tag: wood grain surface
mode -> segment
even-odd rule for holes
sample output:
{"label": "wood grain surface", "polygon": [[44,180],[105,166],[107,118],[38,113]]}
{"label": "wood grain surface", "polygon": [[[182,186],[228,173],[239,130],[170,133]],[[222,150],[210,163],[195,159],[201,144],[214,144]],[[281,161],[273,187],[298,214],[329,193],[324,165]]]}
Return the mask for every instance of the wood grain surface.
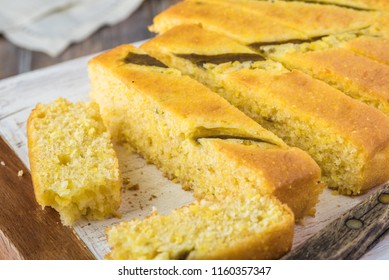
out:
{"label": "wood grain surface", "polygon": [[[20,160],[10,148],[4,140],[0,138],[0,151],[2,163],[0,165],[0,199],[1,203],[0,220],[0,259],[94,259],[94,257],[73,231],[68,227],[62,226],[57,212],[50,208],[43,210],[37,204],[34,196],[30,173]],[[19,170],[23,170],[23,176],[18,176]]]}
{"label": "wood grain surface", "polygon": [[48,66],[75,58],[98,52],[115,47],[120,44],[134,42],[150,38],[155,35],[148,31],[147,27],[151,24],[154,16],[171,5],[180,1],[178,0],[144,0],[143,4],[127,19],[113,26],[106,26],[101,28],[87,39],[77,44],[73,44],[60,55],[54,58],[42,53],[31,51],[17,47],[0,35],[0,79],[27,72],[36,69]]}
{"label": "wood grain surface", "polygon": [[313,259],[320,260],[335,259],[359,259],[368,249],[373,247],[389,230],[389,183],[386,183],[370,196],[337,219],[332,222],[301,245],[296,248],[283,259],[298,259],[302,260]]}

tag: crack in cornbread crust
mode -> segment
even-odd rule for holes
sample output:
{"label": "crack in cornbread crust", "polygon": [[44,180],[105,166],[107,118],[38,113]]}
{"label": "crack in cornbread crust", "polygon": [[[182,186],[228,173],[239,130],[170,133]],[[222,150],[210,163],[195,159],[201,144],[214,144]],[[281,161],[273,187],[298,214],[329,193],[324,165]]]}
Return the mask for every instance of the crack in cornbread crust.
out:
{"label": "crack in cornbread crust", "polygon": [[252,196],[244,197],[226,197],[225,202],[205,201],[195,202],[190,205],[172,211],[169,215],[165,216],[155,213],[143,220],[134,220],[122,223],[107,230],[108,242],[113,250],[107,257],[111,259],[273,259],[278,258],[290,250],[293,238],[293,214],[287,206],[281,205],[275,198]]}
{"label": "crack in cornbread crust", "polygon": [[386,79],[389,75],[389,66],[382,64],[346,49],[340,48],[332,48],[323,50],[302,52],[296,51],[282,53],[273,53],[269,55],[271,58],[283,63],[287,68],[298,69],[316,78],[324,81],[352,97],[357,99],[380,110],[389,116],[389,84]]}
{"label": "crack in cornbread crust", "polygon": [[[218,135],[221,128],[238,134],[257,138],[275,144],[261,143],[247,143],[256,148],[253,155],[259,159],[263,157],[268,149],[279,150],[278,168],[282,169],[290,161],[284,161],[285,153],[296,158],[296,164],[300,163],[301,153],[288,147],[277,137],[265,130],[226,101],[202,85],[172,69],[165,72],[149,67],[120,64],[121,59],[130,51],[134,51],[133,47],[126,45],[94,58],[89,64],[89,71],[92,83],[91,97],[102,104],[102,114],[109,128],[118,139],[129,142],[148,160],[156,164],[169,178],[178,178],[183,185],[189,188],[194,187],[197,197],[216,195],[220,198],[229,193],[256,191],[265,194],[273,193],[277,188],[277,193],[283,193],[282,189],[288,190],[296,184],[283,185],[284,178],[263,178],[259,166],[256,170],[243,161],[241,166],[227,160],[227,146],[221,153],[215,145],[221,141],[231,142],[226,140],[199,138],[200,146],[193,137],[199,129],[217,129]],[[312,214],[312,209],[306,209],[306,205],[313,205],[317,200],[316,190],[321,189],[320,178],[320,169],[312,159],[306,157],[301,160],[303,166],[302,173],[290,174],[290,182],[300,181],[304,178],[313,178],[308,188],[301,194],[297,192],[295,197],[286,196],[283,202],[298,206],[294,210],[297,220],[308,214]],[[233,140],[230,147],[235,147],[230,153],[236,153],[239,157],[239,150],[244,151],[247,147],[245,143]],[[122,123],[118,123],[110,116],[123,115]],[[189,159],[193,159],[187,168],[182,166]],[[215,167],[218,163],[220,171],[228,168],[228,172],[221,172]],[[311,197],[305,197],[306,192],[311,193]],[[160,145],[166,142],[169,138],[169,145]],[[141,140],[138,135],[146,135]],[[238,181],[241,177],[247,180]],[[106,94],[114,91],[113,95]]]}
{"label": "crack in cornbread crust", "polygon": [[385,64],[389,66],[389,40],[384,38],[371,37],[365,36],[360,37],[356,38],[347,42],[344,47],[349,49],[357,53],[365,56],[369,58]]}
{"label": "crack in cornbread crust", "polygon": [[190,0],[197,2],[204,2],[227,5],[232,5],[241,10],[251,13],[255,13],[261,16],[267,16],[272,17],[289,26],[306,34],[307,38],[316,37],[331,34],[340,33],[348,31],[362,29],[368,27],[373,24],[375,19],[378,14],[364,11],[364,12],[342,8],[336,6],[324,5],[294,1],[293,2],[277,1],[239,0]]}
{"label": "crack in cornbread crust", "polygon": [[120,195],[121,181],[117,158],[111,142],[109,134],[103,124],[97,103],[81,103],[73,104],[61,98],[50,104],[38,104],[31,113],[27,125],[28,147],[32,178],[36,200],[42,207],[51,206],[59,212],[63,223],[69,225],[84,216],[90,219],[102,219],[108,216],[117,215],[117,211],[120,205]]}
{"label": "crack in cornbread crust", "polygon": [[[295,39],[297,38],[301,39],[306,38],[304,33],[288,26],[282,23],[277,19],[271,17],[261,16],[260,21],[257,14],[250,13],[241,11],[235,7],[230,7],[223,5],[213,6],[218,3],[198,3],[190,1],[183,1],[171,7],[155,17],[150,30],[158,33],[162,33],[170,29],[175,26],[182,24],[201,24],[214,31],[225,34],[232,38],[239,41],[244,44],[249,44],[261,41],[271,41]],[[241,28],[243,26],[246,28]]]}
{"label": "crack in cornbread crust", "polygon": [[[348,170],[344,173],[350,173],[351,177],[336,184],[341,193],[350,194],[350,188],[353,194],[358,194],[369,188],[380,184],[388,180],[389,169],[384,159],[389,157],[389,120],[383,114],[364,104],[353,100],[322,82],[316,81],[301,72],[295,71],[271,77],[261,70],[248,71],[244,70],[225,75],[224,81],[233,85],[228,87],[232,92],[235,81],[239,86],[235,91],[246,85],[248,91],[252,91],[251,98],[261,98],[259,92],[266,91],[270,94],[274,94],[274,98],[287,103],[282,106],[276,105],[277,108],[284,107],[284,114],[301,116],[300,122],[297,118],[294,122],[312,126],[312,131],[316,130],[316,135],[321,139],[325,139],[327,135],[336,135],[341,136],[331,145],[335,146],[342,145],[346,151],[352,151],[356,154],[354,164],[344,164],[357,170],[356,171]],[[312,153],[311,149],[321,150],[320,145],[314,148],[308,144],[302,147],[302,140],[296,140],[289,136],[294,134],[283,126],[277,127],[277,122],[281,121],[276,117],[268,116],[272,121],[268,122],[262,119],[265,113],[249,112],[242,107],[242,102],[230,95],[229,99],[235,104],[261,123],[267,128],[274,131],[289,144],[298,146],[307,151],[324,167],[325,163],[318,154]],[[331,165],[341,160],[349,158],[340,151],[333,154],[333,159],[329,161]],[[318,105],[316,100],[326,100],[325,106]],[[330,177],[329,185],[334,187],[335,181]],[[299,108],[298,113],[289,112],[294,108]],[[323,176],[329,176],[325,167]]]}
{"label": "crack in cornbread crust", "polygon": [[[313,4],[278,1],[274,3],[261,1],[235,1],[198,0],[194,1],[183,1],[171,7],[154,18],[154,24],[149,28],[152,32],[163,33],[177,25],[188,24],[200,24],[205,28],[228,36],[246,45],[262,42],[275,42],[299,39],[303,40],[318,36],[365,28],[371,26],[379,15],[372,12],[364,12],[341,8],[334,6],[326,6]],[[299,16],[304,13],[304,17]],[[327,11],[324,15],[323,10]]]}
{"label": "crack in cornbread crust", "polygon": [[345,7],[345,8],[349,7],[353,8],[370,9],[379,9],[388,10],[389,8],[389,2],[386,0],[297,0],[299,1],[317,3],[325,3],[329,5],[333,4],[336,5],[341,5]]}
{"label": "crack in cornbread crust", "polygon": [[[312,130],[317,132],[311,136],[325,139],[330,135],[336,135],[338,139],[333,139],[332,147],[347,146],[357,154],[353,163],[347,164],[348,168],[354,168],[359,171],[352,172],[348,179],[341,183],[335,184],[338,175],[333,171],[333,179],[329,180],[333,187],[340,187],[342,192],[351,194],[351,190],[346,187],[352,183],[352,193],[356,194],[381,183],[388,179],[386,173],[387,168],[383,159],[389,156],[387,151],[389,135],[388,119],[380,112],[348,97],[335,89],[298,71],[290,72],[278,64],[269,61],[256,63],[240,63],[234,62],[216,66],[210,65],[204,69],[197,67],[188,61],[175,56],[174,53],[186,53],[188,44],[190,52],[200,53],[207,52],[209,47],[217,54],[219,44],[222,48],[221,52],[233,53],[236,48],[239,52],[248,52],[248,48],[240,45],[227,37],[205,30],[195,25],[185,25],[173,29],[145,43],[142,48],[171,67],[175,67],[203,82],[267,128],[274,131],[289,144],[298,146],[311,153],[315,159],[323,165],[322,156],[314,155],[315,148],[308,142],[304,146],[302,140],[312,135],[299,134],[296,138],[300,141],[292,141],[289,136],[291,130],[277,123],[281,121],[290,123],[291,116],[299,116],[295,121],[304,126],[310,125]],[[329,162],[340,162],[342,151],[338,151]],[[328,168],[324,168],[323,176],[330,176]],[[284,112],[285,118],[278,119],[283,114],[279,112]],[[316,102],[318,100],[326,100],[326,103]],[[316,135],[319,128],[321,137]]]}

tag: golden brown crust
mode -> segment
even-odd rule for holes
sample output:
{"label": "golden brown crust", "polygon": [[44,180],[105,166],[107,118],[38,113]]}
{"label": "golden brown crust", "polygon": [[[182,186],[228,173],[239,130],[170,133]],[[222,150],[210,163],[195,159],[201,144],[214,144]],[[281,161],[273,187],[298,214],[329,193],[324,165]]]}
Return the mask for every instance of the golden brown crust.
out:
{"label": "golden brown crust", "polygon": [[248,12],[241,9],[221,3],[209,3],[203,2],[183,1],[171,7],[155,17],[153,26],[149,29],[158,33],[162,33],[177,25],[184,24],[200,24],[208,29],[222,33],[239,41],[245,44],[249,44],[264,41],[271,41],[286,40],[294,38],[305,38],[305,34],[290,27],[280,22],[276,18],[268,17],[264,15],[259,19],[257,14]]}
{"label": "golden brown crust", "polygon": [[308,154],[297,148],[283,149],[259,149],[254,146],[247,146],[218,140],[212,142],[215,148],[240,165],[249,167],[261,174],[269,188],[273,190],[273,194],[282,202],[288,205],[293,211],[297,220],[307,215],[312,215],[319,196],[325,186],[320,183],[320,167],[312,160]]}
{"label": "golden brown crust", "polygon": [[141,48],[152,54],[154,52],[160,52],[159,48],[164,49],[172,53],[181,54],[189,54],[193,53],[197,54],[212,55],[223,53],[257,53],[245,46],[225,36],[218,35],[218,33],[204,30],[200,25],[194,24],[183,24],[185,25],[176,26],[163,34],[152,39],[144,43]]}
{"label": "golden brown crust", "polygon": [[229,77],[234,80],[260,90],[267,90],[279,98],[287,101],[289,105],[298,108],[301,114],[306,114],[315,119],[323,126],[328,126],[336,133],[353,142],[358,146],[362,147],[366,154],[373,155],[389,145],[389,122],[387,117],[379,111],[361,102],[354,100],[323,82],[313,79],[309,76],[297,70],[278,75],[271,74],[262,70],[244,70],[232,73]]}
{"label": "golden brown crust", "polygon": [[35,128],[33,126],[33,120],[36,118],[40,111],[40,104],[38,104],[32,111],[28,119],[27,124],[27,135],[30,137],[27,137],[28,145],[28,151],[30,166],[31,175],[33,183],[34,191],[35,196],[38,203],[40,205],[44,208],[44,202],[41,196],[42,190],[42,184],[40,180],[40,178],[37,173],[37,169],[36,165],[37,159],[34,150],[36,143],[37,140],[33,137],[32,136],[32,132],[33,132]]}
{"label": "golden brown crust", "polygon": [[262,42],[270,42],[285,41],[295,39],[308,39],[313,37],[365,28],[374,23],[377,15],[371,12],[363,12],[334,6],[320,5],[310,3],[292,2],[240,1],[230,0],[226,1],[216,0],[197,0],[193,1],[183,1],[171,7],[154,18],[154,23],[150,29],[158,33],[163,33],[175,26],[185,24],[200,24],[205,28],[228,36],[244,44],[250,44]]}
{"label": "golden brown crust", "polygon": [[[123,45],[113,50],[100,55],[92,59],[89,63],[90,67],[97,65],[110,69],[118,79],[145,95],[157,101],[160,105],[181,118],[183,122],[194,124],[198,127],[211,128],[235,129],[236,131],[246,135],[268,140],[280,146],[286,146],[280,139],[270,132],[264,129],[251,119],[229,104],[226,100],[214,93],[206,87],[187,76],[182,76],[178,71],[171,69],[161,69],[153,71],[149,67],[130,64],[124,64],[122,60],[126,56],[128,52],[141,52],[141,50],[135,48],[130,45]],[[161,89],[166,89],[162,94]]]}
{"label": "golden brown crust", "polygon": [[[323,36],[321,35],[341,33],[352,30],[356,30],[367,27],[373,23],[376,17],[374,13],[370,12],[353,10],[331,5],[324,5],[312,3],[299,2],[271,1],[233,0],[201,0],[201,2],[217,3],[227,5],[233,5],[238,9],[251,13],[256,13],[260,16],[267,16],[278,20],[282,23],[302,32],[308,37]],[[190,0],[193,1],[200,1],[198,0]]]}
{"label": "golden brown crust", "polygon": [[323,2],[332,4],[332,3],[346,6],[359,8],[368,9],[389,9],[389,2],[386,0],[313,0],[319,2]]}
{"label": "golden brown crust", "polygon": [[298,68],[309,69],[314,75],[323,80],[331,80],[337,83],[342,84],[345,88],[349,86],[381,100],[385,102],[389,102],[389,84],[386,79],[389,75],[389,67],[348,50],[339,48],[335,48],[319,51],[314,51],[303,53],[293,53],[285,55],[282,59],[285,63]]}
{"label": "golden brown crust", "polygon": [[369,58],[385,64],[389,65],[389,40],[387,39],[374,37],[362,36],[347,42],[346,47],[352,50]]}

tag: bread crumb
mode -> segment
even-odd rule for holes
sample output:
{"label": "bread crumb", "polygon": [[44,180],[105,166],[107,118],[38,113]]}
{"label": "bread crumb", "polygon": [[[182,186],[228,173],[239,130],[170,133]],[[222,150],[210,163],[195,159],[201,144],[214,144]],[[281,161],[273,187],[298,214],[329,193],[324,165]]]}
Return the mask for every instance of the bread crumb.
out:
{"label": "bread crumb", "polygon": [[134,184],[136,185],[131,185],[133,186],[129,187],[129,190],[136,191],[134,190],[139,190],[139,184]]}
{"label": "bread crumb", "polygon": [[24,173],[23,170],[19,170],[17,175],[19,176],[17,177],[22,177]]}
{"label": "bread crumb", "polygon": [[0,164],[3,166],[5,166],[5,162],[3,161],[1,161]]}
{"label": "bread crumb", "polygon": [[336,190],[333,190],[331,193],[333,194],[331,195],[338,196],[339,194],[340,193]]}

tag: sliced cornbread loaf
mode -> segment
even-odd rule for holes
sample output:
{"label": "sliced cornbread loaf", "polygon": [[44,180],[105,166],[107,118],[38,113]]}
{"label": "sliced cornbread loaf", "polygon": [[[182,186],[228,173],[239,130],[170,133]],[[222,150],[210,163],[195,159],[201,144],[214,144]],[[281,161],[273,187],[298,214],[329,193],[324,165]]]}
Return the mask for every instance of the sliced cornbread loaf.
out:
{"label": "sliced cornbread loaf", "polygon": [[[358,194],[389,179],[389,169],[386,163],[389,157],[389,119],[379,111],[351,98],[321,81],[316,80],[299,71],[290,71],[284,68],[278,63],[256,59],[251,50],[224,36],[203,29],[195,25],[188,25],[174,28],[144,44],[142,48],[171,67],[175,67],[205,83],[266,128],[276,133],[288,143],[306,150],[321,166],[325,180],[332,187],[346,194]],[[225,58],[224,63],[219,64],[221,56]],[[203,58],[199,64],[199,57]]]}
{"label": "sliced cornbread loaf", "polygon": [[274,59],[281,62],[289,68],[294,69],[298,69],[316,78],[324,81],[340,90],[346,94],[376,108],[389,115],[389,85],[387,78],[389,75],[389,66],[378,62],[356,53],[346,48],[338,47],[331,48],[315,49],[317,43],[300,46],[294,46],[278,48],[274,48],[276,52],[269,52],[269,56]]}
{"label": "sliced cornbread loaf", "polygon": [[143,220],[134,220],[111,227],[107,231],[107,238],[112,250],[107,257],[111,259],[274,259],[280,257],[290,250],[293,238],[293,215],[289,208],[281,204],[274,198],[254,196],[241,196],[235,197],[229,196],[222,202],[211,202],[203,200],[175,210],[166,216],[160,215],[155,213]]}
{"label": "sliced cornbread loaf", "polygon": [[29,153],[31,172],[37,202],[43,207],[50,206],[58,211],[64,224],[69,225],[83,216],[92,219],[101,219],[110,215],[115,215],[120,203],[120,191],[121,183],[117,158],[111,142],[109,133],[104,126],[96,103],[81,103],[73,104],[61,98],[47,105],[38,104],[29,117],[27,128]]}
{"label": "sliced cornbread loaf", "polygon": [[306,153],[298,149],[289,147],[280,139],[260,126],[206,87],[176,70],[168,68],[142,51],[127,44],[92,59],[89,64],[89,73],[92,87],[91,98],[101,104],[102,117],[116,139],[128,142],[149,161],[157,165],[169,178],[177,178],[185,187],[193,189],[198,197],[208,196],[222,199],[227,195],[246,195],[250,193],[273,194],[290,206],[298,219],[311,212],[318,199],[321,188],[319,167]]}
{"label": "sliced cornbread loaf", "polygon": [[255,46],[270,44],[310,40],[323,35],[365,28],[373,24],[377,15],[372,12],[365,12],[342,8],[334,6],[312,4],[299,2],[288,2],[278,1],[274,2],[249,0],[242,0],[238,1],[232,0],[225,1],[219,0],[193,0],[178,3],[155,17],[154,22],[150,29],[158,33],[162,33],[177,25],[186,24],[201,24],[204,28],[224,34],[244,44]]}

